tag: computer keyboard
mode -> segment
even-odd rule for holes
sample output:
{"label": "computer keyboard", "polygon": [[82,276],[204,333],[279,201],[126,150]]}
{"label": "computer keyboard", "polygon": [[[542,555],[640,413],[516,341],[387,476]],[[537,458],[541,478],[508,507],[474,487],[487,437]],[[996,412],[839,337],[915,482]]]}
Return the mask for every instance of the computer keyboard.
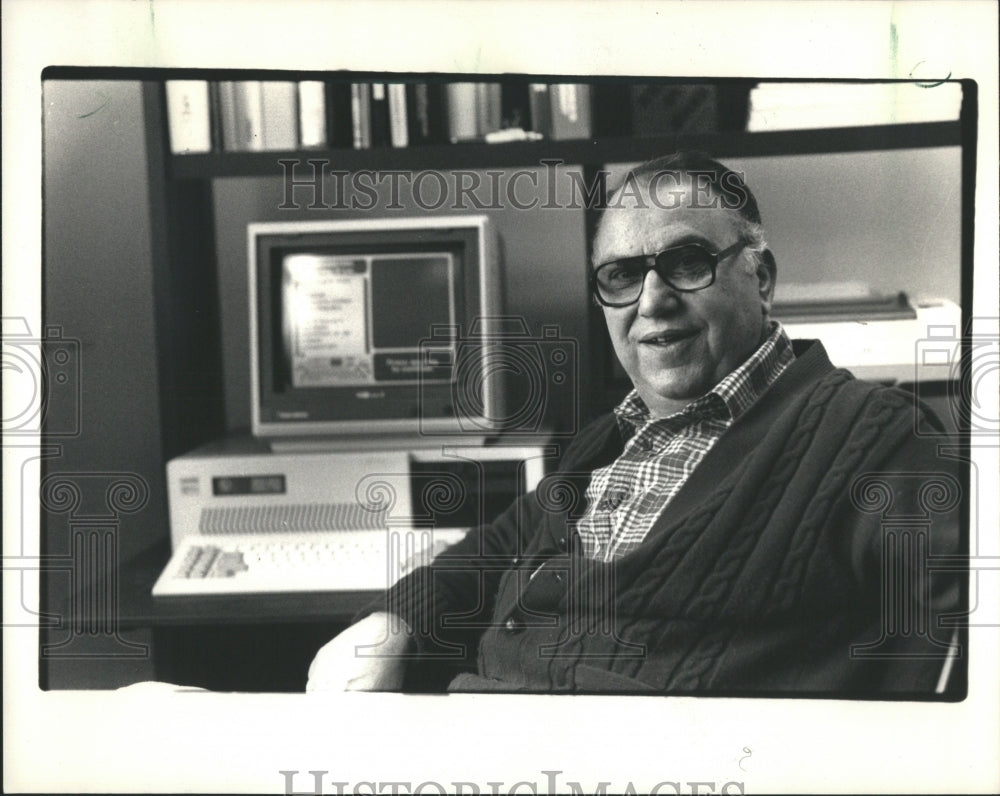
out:
{"label": "computer keyboard", "polygon": [[317,592],[382,590],[412,569],[427,562],[442,549],[464,536],[464,529],[434,529],[436,530],[348,531],[269,535],[254,534],[214,536],[202,535],[184,538],[153,589],[153,596],[279,592]]}

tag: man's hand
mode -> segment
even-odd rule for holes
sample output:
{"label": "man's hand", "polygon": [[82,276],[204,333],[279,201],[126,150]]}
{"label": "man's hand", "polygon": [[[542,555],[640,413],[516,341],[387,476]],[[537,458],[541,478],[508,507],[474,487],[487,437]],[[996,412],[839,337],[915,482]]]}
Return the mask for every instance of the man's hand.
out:
{"label": "man's hand", "polygon": [[350,626],[319,650],[310,666],[306,691],[343,691],[347,690],[378,691],[401,690],[403,682],[406,660],[403,655],[413,649],[412,633],[403,621],[387,613],[375,613]]}

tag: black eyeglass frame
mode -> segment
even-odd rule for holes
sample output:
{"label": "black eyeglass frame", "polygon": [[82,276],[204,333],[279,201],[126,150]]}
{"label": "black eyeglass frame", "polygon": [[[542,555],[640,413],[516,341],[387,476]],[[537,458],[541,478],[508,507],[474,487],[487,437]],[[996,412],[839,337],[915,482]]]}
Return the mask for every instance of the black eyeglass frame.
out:
{"label": "black eyeglass frame", "polygon": [[[654,270],[663,282],[673,290],[686,293],[691,293],[706,289],[715,283],[718,264],[723,260],[737,253],[748,245],[748,241],[740,240],[718,252],[713,253],[699,243],[688,243],[666,249],[651,255],[641,255],[605,262],[593,269],[590,275],[590,287],[593,294],[600,304],[607,307],[618,308],[629,306],[639,301],[641,297],[646,277],[650,270]],[[666,264],[660,265],[659,260],[663,255],[696,246],[710,257],[711,278],[705,285],[693,288],[684,288],[674,285],[662,269],[666,270]],[[644,262],[644,272],[639,283],[639,290],[635,298],[626,302],[615,302],[607,300],[601,294],[596,275],[606,267],[615,265],[625,261],[640,261]]]}

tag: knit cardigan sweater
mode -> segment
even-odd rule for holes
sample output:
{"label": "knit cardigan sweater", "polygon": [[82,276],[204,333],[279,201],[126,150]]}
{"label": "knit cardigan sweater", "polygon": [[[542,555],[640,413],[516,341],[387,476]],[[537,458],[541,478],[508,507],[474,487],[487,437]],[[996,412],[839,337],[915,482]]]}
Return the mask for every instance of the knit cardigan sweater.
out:
{"label": "knit cardigan sweater", "polygon": [[397,613],[412,627],[419,652],[409,667],[408,688],[460,690],[862,695],[934,693],[952,632],[939,626],[938,617],[959,607],[958,577],[927,567],[928,558],[959,553],[960,482],[954,461],[938,456],[936,439],[916,436],[914,399],[895,389],[859,381],[830,363],[820,342],[795,340],[797,360],[719,440],[669,504],[639,548],[608,565],[581,557],[573,525],[585,509],[584,495],[591,471],[616,459],[624,446],[613,415],[604,416],[577,434],[556,471],[489,525],[474,529],[462,542],[396,584],[377,608]]}

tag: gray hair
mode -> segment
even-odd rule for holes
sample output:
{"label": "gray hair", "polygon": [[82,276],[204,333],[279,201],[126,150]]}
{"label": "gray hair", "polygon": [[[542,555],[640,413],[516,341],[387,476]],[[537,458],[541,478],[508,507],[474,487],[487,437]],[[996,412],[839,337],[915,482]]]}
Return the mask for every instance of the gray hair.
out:
{"label": "gray hair", "polygon": [[[705,178],[708,189],[723,201],[725,210],[735,215],[738,233],[747,244],[746,250],[749,254],[746,263],[747,273],[753,273],[765,265],[775,267],[774,258],[768,247],[756,199],[741,175],[703,153],[688,151],[681,151],[645,162],[630,170],[616,187],[608,192],[608,198],[613,197],[629,182],[644,182],[648,189],[659,174],[687,174]],[[600,229],[604,218],[602,210],[595,229],[595,235]]]}
{"label": "gray hair", "polygon": [[768,247],[762,223],[749,221],[743,215],[738,215],[738,233],[746,244],[745,252],[749,255],[746,262],[746,269],[748,273],[754,273],[767,263],[773,264],[773,256]]}

